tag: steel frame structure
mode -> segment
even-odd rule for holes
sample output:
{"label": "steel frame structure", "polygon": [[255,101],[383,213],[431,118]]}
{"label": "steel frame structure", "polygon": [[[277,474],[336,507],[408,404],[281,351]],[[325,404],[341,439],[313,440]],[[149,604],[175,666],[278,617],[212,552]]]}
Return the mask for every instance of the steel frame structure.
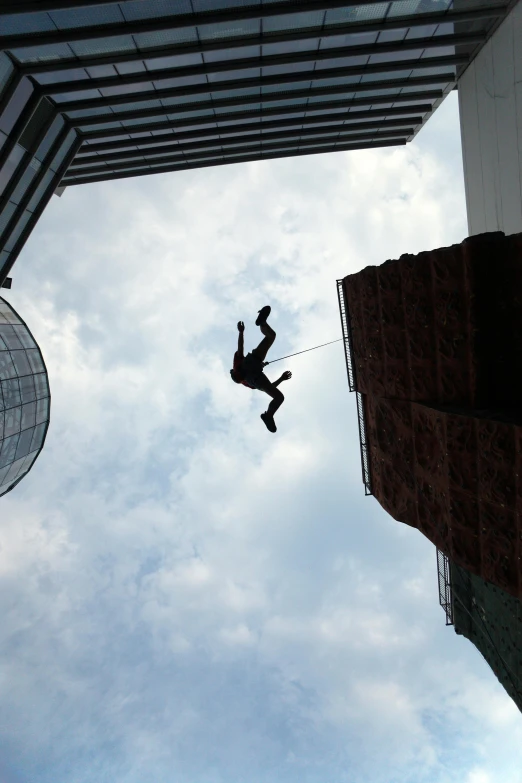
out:
{"label": "steel frame structure", "polygon": [[[190,0],[192,11],[184,14],[176,3],[163,14],[148,0],[138,5],[130,0],[20,0],[0,4],[0,285],[6,278],[36,220],[56,187],[238,162],[405,144],[412,139],[455,84],[458,78],[516,0],[420,0],[319,0],[256,2],[240,6],[221,0],[221,6],[208,11],[199,0]],[[54,155],[64,158],[51,178],[47,177]],[[68,147],[62,156],[57,140]],[[33,204],[37,193],[42,203]]]}

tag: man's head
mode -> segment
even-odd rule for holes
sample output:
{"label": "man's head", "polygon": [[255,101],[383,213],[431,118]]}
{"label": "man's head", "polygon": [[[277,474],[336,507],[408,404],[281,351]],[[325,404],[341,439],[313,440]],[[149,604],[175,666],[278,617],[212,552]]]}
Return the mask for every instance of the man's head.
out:
{"label": "man's head", "polygon": [[230,375],[233,381],[238,384],[241,383],[242,378],[236,370],[232,369],[231,371],[230,369]]}

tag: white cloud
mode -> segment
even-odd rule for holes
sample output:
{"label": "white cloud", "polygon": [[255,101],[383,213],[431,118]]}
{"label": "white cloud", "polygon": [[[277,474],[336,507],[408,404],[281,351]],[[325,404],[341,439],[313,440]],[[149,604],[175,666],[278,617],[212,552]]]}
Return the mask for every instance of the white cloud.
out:
{"label": "white cloud", "polygon": [[52,385],[52,420],[47,446],[24,483],[2,501],[0,544],[0,644],[4,675],[0,683],[0,711],[8,765],[23,768],[24,782],[38,768],[39,781],[141,781],[296,781],[458,783],[479,768],[501,773],[521,759],[519,716],[470,645],[445,628],[437,601],[434,550],[419,534],[392,521],[362,490],[354,400],[348,394],[342,346],[334,345],[268,368],[270,374],[293,368],[275,438],[259,422],[264,398],[232,384],[228,376],[239,318],[247,322],[247,346],[260,338],[253,323],[257,309],[269,300],[277,333],[275,357],[339,336],[335,279],[371,263],[461,240],[466,232],[461,178],[443,162],[447,153],[421,138],[407,148],[267,162],[72,189],[51,204],[17,266],[12,301],[27,320],[44,350]]}

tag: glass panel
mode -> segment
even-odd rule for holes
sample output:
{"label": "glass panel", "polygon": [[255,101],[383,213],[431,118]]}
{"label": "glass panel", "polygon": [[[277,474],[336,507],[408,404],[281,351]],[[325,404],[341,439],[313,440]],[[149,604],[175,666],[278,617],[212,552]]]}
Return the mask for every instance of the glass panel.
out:
{"label": "glass panel", "polygon": [[31,350],[27,350],[26,353],[33,373],[40,373],[44,371],[44,367],[41,355],[39,349],[33,349]]}
{"label": "glass panel", "polygon": [[27,375],[20,378],[19,381],[21,397],[23,403],[30,403],[36,399],[36,392],[35,388],[34,379],[32,375]]}
{"label": "glass panel", "polygon": [[[372,54],[369,60],[370,64],[376,64],[394,62],[398,61],[397,52],[391,52],[387,53]],[[408,51],[403,52],[400,57],[400,61],[413,60],[419,59],[423,51],[421,48],[416,50]]]}
{"label": "glass panel", "polygon": [[38,455],[38,451],[34,451],[28,455],[25,459],[23,470],[24,473],[27,473],[32,466]]}
{"label": "glass panel", "polygon": [[[86,87],[89,80],[89,75],[85,68],[78,67],[80,68],[70,68],[66,70],[62,70],[37,74],[35,77],[40,85],[54,85],[62,82],[77,81],[82,81],[86,82]],[[116,75],[114,72],[110,75]]]}
{"label": "glass panel", "polygon": [[150,19],[160,17],[168,17],[172,15],[175,8],[175,15],[192,14],[192,9],[190,0],[177,0],[174,7],[172,0],[127,0],[121,7],[126,21],[133,21],[141,19]]}
{"label": "glass panel", "polygon": [[64,141],[55,157],[50,165],[50,169],[56,173],[63,162],[70,150],[75,140],[77,135],[75,130],[71,130]]}
{"label": "glass panel", "polygon": [[147,33],[134,34],[134,38],[140,51],[165,46],[187,42],[197,42],[197,36],[196,29],[187,27],[178,29],[151,32]]}
{"label": "glass panel", "polygon": [[35,154],[35,156],[38,160],[43,161],[64,125],[64,118],[60,115],[54,119],[42,142],[40,144]]}
{"label": "glass panel", "polygon": [[[34,426],[35,422],[36,406],[36,402],[31,402],[22,406],[22,416],[21,425],[22,431],[30,427]],[[34,383],[33,388],[34,390]]]}
{"label": "glass panel", "polygon": [[192,65],[203,65],[202,53],[185,53],[187,54],[173,55],[161,57],[156,57],[153,59],[145,59],[146,70],[153,73],[155,70],[168,69]]}
{"label": "glass panel", "polygon": [[19,382],[17,378],[11,378],[1,382],[5,410],[21,405],[21,400],[19,386]]}
{"label": "glass panel", "polygon": [[320,28],[325,21],[325,11],[309,11],[292,14],[280,15],[273,17],[268,17],[263,19],[263,32],[268,35],[272,32],[279,32],[289,30],[315,28]]}
{"label": "glass panel", "polygon": [[14,329],[14,326],[9,325],[4,323],[0,323],[0,334],[6,346],[11,349],[18,349],[23,347]]}
{"label": "glass panel", "polygon": [[11,60],[4,52],[0,52],[0,95],[1,95],[5,86],[6,86],[15,70]]}
{"label": "glass panel", "polygon": [[22,468],[26,458],[21,458],[15,462],[10,466],[9,470],[4,479],[4,487],[8,486],[14,482],[17,478]]}
{"label": "glass panel", "polygon": [[25,351],[20,350],[16,351],[12,351],[11,355],[17,372],[18,376],[30,376],[31,370]]}
{"label": "glass panel", "polygon": [[[48,387],[47,378],[45,373],[44,373],[34,375],[35,388],[36,394],[37,399],[48,397],[49,393]],[[12,383],[12,381],[8,381],[5,383]]]}
{"label": "glass panel", "polygon": [[5,410],[4,437],[7,437],[19,432],[21,428],[21,424],[22,412],[21,407],[16,407]]}
{"label": "glass panel", "polygon": [[[434,0],[430,3],[425,3],[424,0],[397,0],[390,5],[389,17],[413,15],[419,15],[424,13],[445,12],[454,0]],[[471,2],[467,1],[466,5],[469,6]]]}
{"label": "glass panel", "polygon": [[[0,442],[3,438],[4,434],[4,418],[3,405],[3,401],[0,405]],[[1,396],[1,391],[0,394]],[[0,482],[1,484],[1,479]]]}
{"label": "glass panel", "polygon": [[332,9],[327,12],[325,23],[326,25],[335,24],[344,24],[352,22],[359,22],[367,20],[376,21],[383,21],[386,16],[390,3],[386,2],[382,2],[364,6],[351,6],[346,8]]}
{"label": "glass panel", "polygon": [[16,452],[15,459],[18,460],[23,457],[24,457],[29,453],[31,445],[33,433],[33,428],[25,430],[21,433]]}
{"label": "glass panel", "polygon": [[378,40],[378,43],[387,43],[400,41],[404,39],[407,32],[409,28],[401,28],[403,29],[384,31],[380,32]]}
{"label": "glass panel", "polygon": [[34,90],[34,86],[30,80],[24,76],[17,87],[6,108],[0,115],[0,129],[7,134],[11,132],[20,115],[27,104]]}
{"label": "glass panel", "polygon": [[348,34],[340,36],[323,37],[321,40],[321,50],[331,48],[349,47],[375,44],[378,34],[377,32],[370,32],[372,33]]}
{"label": "glass panel", "polygon": [[249,7],[260,5],[259,0],[225,0],[225,2],[222,0],[192,0],[193,9],[196,13],[215,10],[219,10],[224,8],[232,8],[245,6]]}
{"label": "glass panel", "polygon": [[36,344],[31,336],[30,332],[24,324],[19,323],[14,326],[14,330],[24,348],[35,348]]}
{"label": "glass panel", "polygon": [[17,207],[15,203],[9,202],[0,214],[0,234],[2,234],[15,212]]}
{"label": "glass panel", "polygon": [[55,44],[31,46],[13,49],[12,52],[19,62],[23,64],[33,62],[49,62],[58,61],[75,57],[68,43],[57,43]]}
{"label": "glass panel", "polygon": [[47,425],[48,424],[44,423],[36,426],[33,432],[33,436],[31,444],[30,451],[41,448],[43,441]]}
{"label": "glass panel", "polygon": [[35,12],[33,13],[11,14],[2,15],[2,35],[12,35],[45,32],[55,30],[55,26],[46,12]]}
{"label": "glass panel", "polygon": [[2,351],[0,354],[0,380],[3,380],[16,377],[16,369],[12,361],[10,353],[6,351]]}
{"label": "glass panel", "polygon": [[49,12],[49,16],[55,24],[60,30],[64,30],[84,27],[99,26],[107,24],[123,22],[125,20],[117,4],[106,5],[100,6],[90,5],[84,8],[81,7],[62,10],[57,10]]}
{"label": "glass panel", "polygon": [[198,26],[199,37],[203,41],[225,39],[234,39],[232,38],[260,35],[261,29],[260,19],[254,19],[252,20],[236,20],[233,22],[225,22]]}
{"label": "glass panel", "polygon": [[11,179],[18,166],[26,153],[24,149],[17,144],[16,144],[9,154],[7,159],[0,171],[0,194],[4,190],[6,186]]}
{"label": "glass panel", "polygon": [[45,422],[49,419],[49,412],[50,408],[49,401],[49,397],[37,400],[36,405],[36,423],[39,424]]}
{"label": "glass panel", "polygon": [[126,75],[136,73],[141,73],[146,71],[145,67],[142,60],[137,60],[139,61],[134,61],[122,63],[118,63],[114,66],[118,74],[122,75]]}
{"label": "glass panel", "polygon": [[[0,488],[3,484],[5,478],[10,468],[10,464],[5,466],[6,467],[0,468]],[[5,491],[4,490],[3,486],[0,492],[1,492]]]}
{"label": "glass panel", "polygon": [[44,196],[47,189],[52,182],[55,176],[54,172],[49,171],[43,176],[42,180],[36,189],[34,194],[28,204],[27,210],[33,212],[37,207],[41,200]]}
{"label": "glass panel", "polygon": [[437,25],[433,24],[434,25],[421,25],[414,27],[410,28],[406,37],[406,40],[409,40],[419,38],[429,38],[433,36],[436,30]]}
{"label": "glass panel", "polygon": [[[142,83],[100,88],[100,92],[103,97],[109,97],[127,95],[134,95],[138,98],[140,93],[151,92],[153,88],[153,82],[144,82]],[[164,86],[170,86],[169,84]]]}
{"label": "glass panel", "polygon": [[23,232],[30,220],[34,217],[33,213],[27,212],[29,211],[24,211],[21,216],[18,220],[14,229],[9,236],[4,246],[7,251],[12,251]]}
{"label": "glass panel", "polygon": [[35,176],[36,176],[38,168],[40,168],[40,164],[33,159],[26,168],[24,173],[20,179],[18,184],[10,197],[10,201],[15,204],[18,205],[21,199],[24,195]]}
{"label": "glass panel", "polygon": [[8,465],[13,462],[16,452],[19,436],[20,435],[16,434],[4,439],[2,444],[2,448],[0,454],[0,469]]}
{"label": "glass panel", "polygon": [[130,52],[134,53],[136,49],[132,36],[112,36],[101,39],[93,39],[71,42],[70,46],[74,54],[81,58],[82,57],[99,54],[106,54]]}

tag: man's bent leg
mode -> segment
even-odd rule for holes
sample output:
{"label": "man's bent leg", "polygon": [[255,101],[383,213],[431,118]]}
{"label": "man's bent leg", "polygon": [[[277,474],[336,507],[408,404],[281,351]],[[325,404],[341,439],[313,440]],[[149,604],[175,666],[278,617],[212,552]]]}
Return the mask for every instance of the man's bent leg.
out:
{"label": "man's bent leg", "polygon": [[[258,346],[252,351],[252,354],[258,357],[261,361],[265,361],[268,351],[275,341],[276,335],[275,331],[266,323],[260,325],[260,329],[265,336]],[[267,377],[267,382],[270,383]]]}
{"label": "man's bent leg", "polygon": [[280,389],[270,382],[266,375],[263,373],[261,377],[261,381],[258,386],[258,389],[263,391],[269,395],[272,399],[267,410],[267,414],[272,418],[284,401],[284,396]]}

